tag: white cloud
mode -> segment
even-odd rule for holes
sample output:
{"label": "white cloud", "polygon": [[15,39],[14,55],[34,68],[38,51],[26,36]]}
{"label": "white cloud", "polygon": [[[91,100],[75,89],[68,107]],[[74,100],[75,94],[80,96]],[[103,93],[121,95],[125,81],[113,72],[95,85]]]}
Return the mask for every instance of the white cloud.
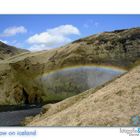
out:
{"label": "white cloud", "polygon": [[73,35],[80,35],[80,31],[75,26],[71,25],[62,25],[55,28],[49,29],[47,31],[37,34],[36,34],[32,36],[27,39],[27,42],[32,45],[29,49],[32,51],[46,50],[60,46],[65,44],[71,41],[70,37],[68,36]]}
{"label": "white cloud", "polygon": [[50,50],[52,48],[45,46],[47,45],[43,44],[35,45],[37,44],[33,45],[28,49],[31,51],[37,51],[46,50]]}
{"label": "white cloud", "polygon": [[23,26],[16,26],[12,27],[9,27],[4,30],[2,34],[0,34],[1,37],[6,37],[13,36],[20,33],[21,34],[28,32],[27,31],[27,29]]}
{"label": "white cloud", "polygon": [[88,20],[87,22],[83,24],[84,28],[88,28],[97,27],[99,26],[99,22],[95,22],[92,20]]}

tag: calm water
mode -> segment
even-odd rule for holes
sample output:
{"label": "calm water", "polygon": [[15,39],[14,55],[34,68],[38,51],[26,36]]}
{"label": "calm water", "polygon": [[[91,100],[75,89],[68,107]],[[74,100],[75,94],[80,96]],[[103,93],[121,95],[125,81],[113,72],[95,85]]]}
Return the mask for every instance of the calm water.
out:
{"label": "calm water", "polygon": [[39,114],[41,110],[40,105],[37,106],[33,105],[35,106],[31,105],[25,105],[23,106],[0,106],[0,126],[21,126],[21,122],[26,118],[24,117],[33,116]]}

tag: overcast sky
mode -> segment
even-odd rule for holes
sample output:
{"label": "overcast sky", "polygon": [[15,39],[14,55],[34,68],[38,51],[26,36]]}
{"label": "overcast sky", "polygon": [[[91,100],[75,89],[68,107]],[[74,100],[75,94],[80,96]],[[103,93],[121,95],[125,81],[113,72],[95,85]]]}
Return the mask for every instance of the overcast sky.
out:
{"label": "overcast sky", "polygon": [[128,28],[135,27],[140,27],[140,15],[0,15],[0,40],[10,45],[12,45],[21,48],[28,49],[32,51],[46,50],[61,46],[66,44],[72,41],[83,37],[102,32],[107,31],[112,31],[112,30]]}

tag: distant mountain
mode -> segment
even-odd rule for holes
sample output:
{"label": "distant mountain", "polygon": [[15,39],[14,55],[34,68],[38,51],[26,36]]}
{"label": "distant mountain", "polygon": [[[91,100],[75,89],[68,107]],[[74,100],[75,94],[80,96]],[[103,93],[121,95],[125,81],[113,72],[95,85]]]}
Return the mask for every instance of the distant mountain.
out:
{"label": "distant mountain", "polygon": [[27,52],[27,50],[21,49],[11,46],[8,45],[0,41],[0,60],[3,60],[12,56],[25,52]]}

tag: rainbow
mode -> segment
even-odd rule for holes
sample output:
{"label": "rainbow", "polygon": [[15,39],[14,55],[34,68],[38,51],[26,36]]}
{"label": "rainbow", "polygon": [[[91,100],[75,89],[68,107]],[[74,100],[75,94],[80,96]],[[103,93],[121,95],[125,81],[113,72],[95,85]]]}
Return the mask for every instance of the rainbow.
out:
{"label": "rainbow", "polygon": [[121,73],[124,73],[128,71],[124,68],[120,67],[119,67],[108,65],[101,65],[93,64],[90,64],[86,65],[82,65],[68,66],[61,68],[49,71],[43,72],[45,73],[41,76],[46,76],[53,73],[58,72],[56,71],[67,70],[71,69],[82,68],[90,67],[93,68],[91,67],[96,68],[100,68],[104,70],[108,70],[117,71]]}

